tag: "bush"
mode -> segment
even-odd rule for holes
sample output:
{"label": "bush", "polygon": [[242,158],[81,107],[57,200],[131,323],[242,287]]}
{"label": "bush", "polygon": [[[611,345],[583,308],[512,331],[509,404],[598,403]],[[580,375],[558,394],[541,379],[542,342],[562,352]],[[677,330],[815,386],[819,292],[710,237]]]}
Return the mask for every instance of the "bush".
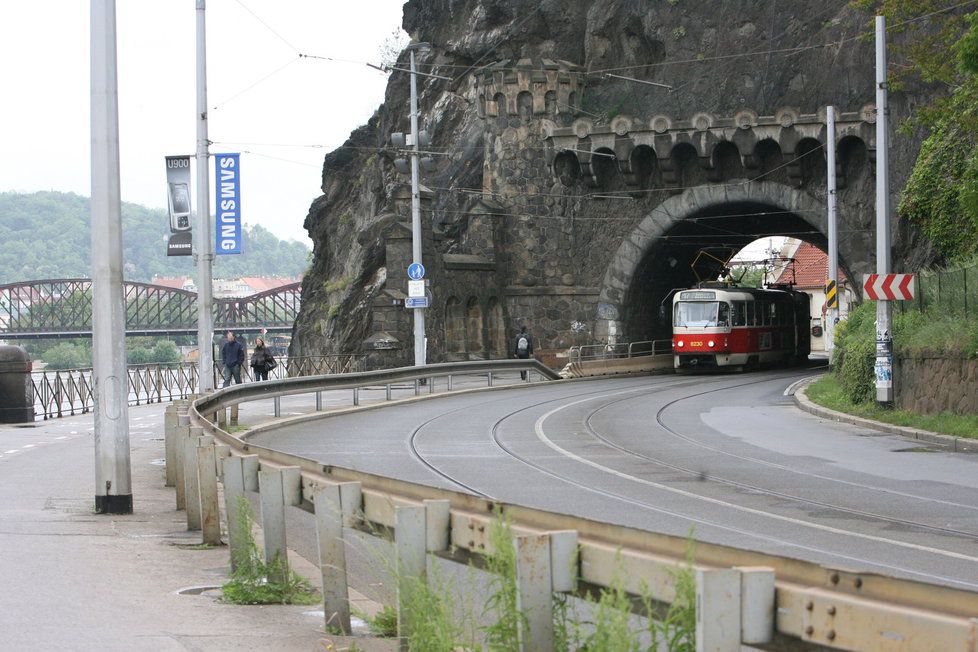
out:
{"label": "bush", "polygon": [[71,369],[88,368],[92,366],[91,351],[88,347],[67,343],[59,343],[44,352],[42,358],[50,368],[57,370],[66,369]]}
{"label": "bush", "polygon": [[840,325],[836,332],[835,342],[837,353],[835,371],[845,396],[854,403],[859,403],[873,400],[875,396],[875,329],[876,303],[867,302],[856,307]]}

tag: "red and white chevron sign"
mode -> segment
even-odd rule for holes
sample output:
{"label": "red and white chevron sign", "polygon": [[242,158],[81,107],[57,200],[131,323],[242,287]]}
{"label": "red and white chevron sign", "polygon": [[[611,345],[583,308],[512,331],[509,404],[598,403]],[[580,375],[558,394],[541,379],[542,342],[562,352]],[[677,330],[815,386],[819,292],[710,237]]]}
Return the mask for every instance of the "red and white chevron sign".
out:
{"label": "red and white chevron sign", "polygon": [[868,299],[876,301],[911,300],[914,298],[914,274],[869,274],[864,276],[863,288]]}

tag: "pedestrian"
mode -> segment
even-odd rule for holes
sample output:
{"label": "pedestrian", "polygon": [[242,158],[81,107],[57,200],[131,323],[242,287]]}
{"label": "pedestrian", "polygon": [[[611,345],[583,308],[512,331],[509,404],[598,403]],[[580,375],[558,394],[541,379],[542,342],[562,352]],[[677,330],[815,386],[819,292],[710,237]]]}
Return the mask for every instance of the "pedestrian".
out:
{"label": "pedestrian", "polygon": [[268,372],[278,365],[272,353],[266,346],[262,337],[257,337],[255,341],[255,348],[251,358],[250,365],[252,369],[255,380],[268,380]]}
{"label": "pedestrian", "polygon": [[[514,353],[514,357],[520,359],[529,359],[533,354],[533,342],[532,337],[527,331],[525,326],[521,326],[521,330],[517,337]],[[527,371],[523,370],[521,373],[521,379],[526,380],[527,376]]]}
{"label": "pedestrian", "polygon": [[223,383],[222,387],[228,387],[231,383],[232,377],[237,385],[241,383],[241,367],[245,360],[245,350],[243,345],[235,340],[234,334],[229,330],[226,334],[226,339],[221,348],[220,354],[222,363],[224,365],[223,374]]}

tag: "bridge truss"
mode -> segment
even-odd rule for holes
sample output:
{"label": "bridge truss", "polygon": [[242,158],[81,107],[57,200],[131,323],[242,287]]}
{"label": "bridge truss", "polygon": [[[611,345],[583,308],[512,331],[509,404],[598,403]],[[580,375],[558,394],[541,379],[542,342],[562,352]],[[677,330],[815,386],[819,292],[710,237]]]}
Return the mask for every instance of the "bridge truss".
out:
{"label": "bridge truss", "polygon": [[[0,339],[28,339],[90,337],[92,328],[92,283],[90,279],[48,279],[0,285]],[[136,282],[124,282],[127,334],[152,336],[196,334],[197,330],[197,294],[186,290]],[[291,331],[300,307],[300,283],[293,283],[245,297],[216,299],[213,305],[215,331],[253,332],[264,328],[270,331]]]}

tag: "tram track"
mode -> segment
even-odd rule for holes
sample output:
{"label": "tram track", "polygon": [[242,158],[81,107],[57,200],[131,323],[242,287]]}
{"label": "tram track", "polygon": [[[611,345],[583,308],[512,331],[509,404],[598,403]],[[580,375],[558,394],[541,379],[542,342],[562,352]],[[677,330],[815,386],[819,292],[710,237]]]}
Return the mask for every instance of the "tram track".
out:
{"label": "tram track", "polygon": [[[503,440],[500,430],[507,421],[517,416],[556,402],[577,399],[571,405],[608,395],[608,387],[535,402],[496,418],[490,427],[492,444],[511,459],[564,484],[644,510],[685,520],[695,524],[710,527],[773,544],[825,555],[845,561],[858,563],[970,588],[978,588],[978,584],[952,577],[944,576],[864,558],[775,536],[664,508],[611,491],[554,471],[527,456],[520,454]],[[883,523],[956,537],[975,538],[975,533],[936,526],[855,509],[822,501],[816,501],[724,478],[712,478],[741,489],[762,493],[784,500],[805,504]],[[978,561],[976,557],[893,539],[799,521],[770,512],[748,508],[756,516],[792,521],[799,525],[818,528],[839,535],[868,539],[877,542],[972,562]],[[409,438],[412,455],[434,473],[446,480],[478,496],[494,499],[490,494],[471,485],[427,459],[417,446],[426,426],[465,409],[461,408],[431,418],[413,430]],[[608,441],[588,426],[590,433],[605,444],[620,452],[679,472],[698,475],[697,471],[638,453]],[[703,382],[699,379],[665,383],[654,388],[640,387],[620,390],[610,393],[657,393],[685,385]],[[700,392],[699,395],[777,380],[766,378]],[[710,501],[735,508],[743,507],[683,490],[689,497]],[[547,417],[568,406],[564,404],[537,419],[536,428],[540,427]],[[903,497],[924,500],[928,498],[902,492],[890,492]],[[605,405],[591,411],[586,420],[590,420],[593,415],[609,406]],[[567,457],[578,457],[557,447],[558,452]],[[833,480],[817,474],[807,474],[819,479]],[[627,396],[619,401],[635,400],[636,396]],[[628,479],[641,480],[626,474],[618,474]],[[657,483],[650,483],[667,490],[676,491]],[[686,399],[678,399],[666,405],[673,405]],[[657,421],[661,416],[664,407],[657,412]],[[953,505],[951,501],[936,501]],[[870,489],[870,485],[858,485]]]}

